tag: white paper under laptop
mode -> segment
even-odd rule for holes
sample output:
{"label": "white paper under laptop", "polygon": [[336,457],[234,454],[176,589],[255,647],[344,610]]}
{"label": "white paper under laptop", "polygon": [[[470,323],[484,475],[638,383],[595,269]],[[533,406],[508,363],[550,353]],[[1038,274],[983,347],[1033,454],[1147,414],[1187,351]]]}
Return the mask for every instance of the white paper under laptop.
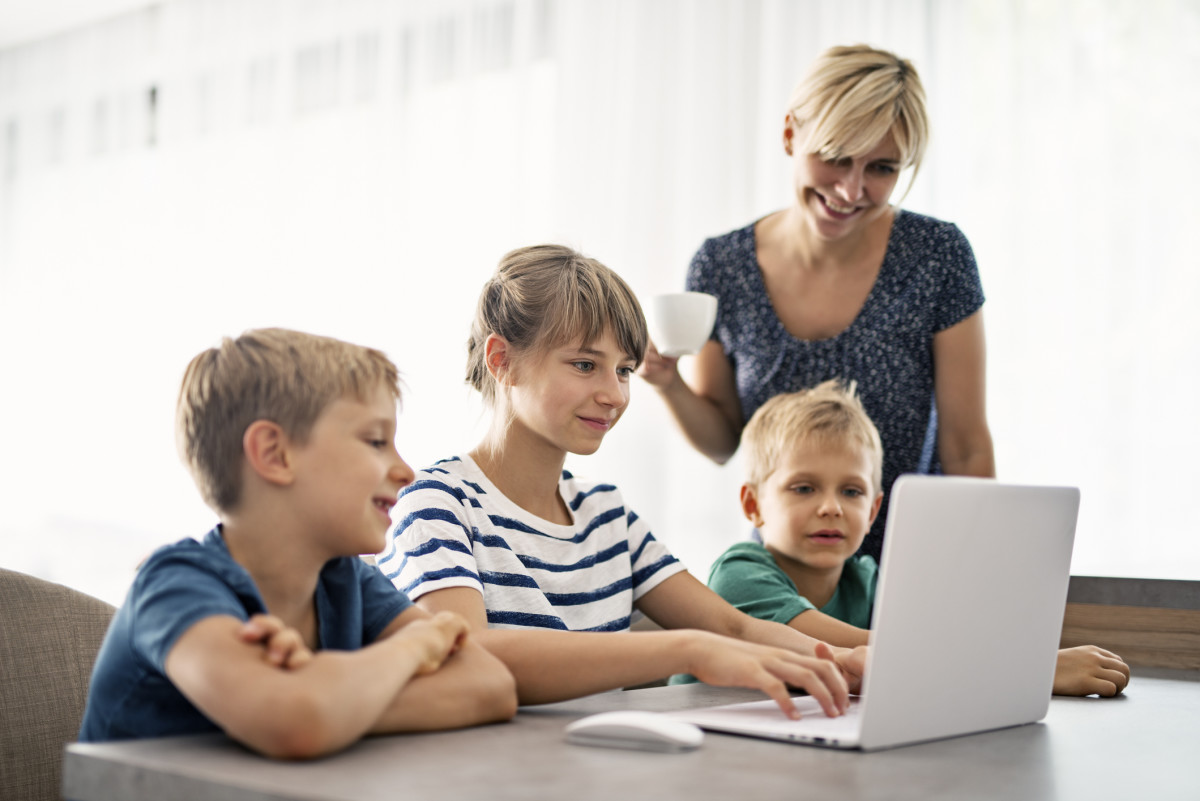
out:
{"label": "white paper under laptop", "polygon": [[790,722],[771,701],[670,713],[706,729],[817,745],[872,750],[1036,722],[1047,713],[1066,599],[1079,496],[1077,488],[1009,485],[986,479],[908,475],[893,484],[863,693],[850,716],[827,719],[810,698],[798,698],[804,719]]}

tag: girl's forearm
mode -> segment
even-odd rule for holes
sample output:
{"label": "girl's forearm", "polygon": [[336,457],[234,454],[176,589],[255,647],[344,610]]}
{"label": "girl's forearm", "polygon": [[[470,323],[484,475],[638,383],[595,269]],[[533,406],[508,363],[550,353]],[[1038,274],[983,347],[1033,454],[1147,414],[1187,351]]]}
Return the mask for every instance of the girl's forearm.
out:
{"label": "girl's forearm", "polygon": [[605,633],[490,629],[472,634],[489,651],[497,656],[514,676],[520,704],[549,703],[661,679],[676,673],[686,672],[688,643],[694,633],[685,631]]}

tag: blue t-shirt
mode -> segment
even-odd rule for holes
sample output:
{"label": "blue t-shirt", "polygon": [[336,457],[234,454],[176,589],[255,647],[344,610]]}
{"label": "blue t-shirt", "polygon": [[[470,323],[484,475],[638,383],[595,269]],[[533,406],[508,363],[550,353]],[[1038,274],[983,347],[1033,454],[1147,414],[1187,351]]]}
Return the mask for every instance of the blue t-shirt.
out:
{"label": "blue t-shirt", "polygon": [[[228,615],[243,621],[267,610],[251,575],[232,558],[217,527],[200,542],[189,538],[159,549],[142,565],[121,608],[117,612],[103,642],[94,667],[79,741],[91,742],[211,732],[220,729],[178,691],[164,672],[165,660],[179,637],[195,623],[213,615]],[[332,559],[322,568],[315,592],[319,645],[321,650],[357,650],[372,642],[411,602],[373,566],[354,556]]]}
{"label": "blue t-shirt", "polygon": [[772,396],[811,387],[833,378],[856,381],[862,404],[880,431],[884,454],[883,473],[884,505],[859,552],[879,559],[890,487],[901,473],[941,473],[936,444],[937,417],[933,393],[933,336],[976,313],[984,301],[978,269],[968,241],[956,226],[917,213],[897,211],[879,275],[858,316],[845,330],[830,339],[811,341],[794,338],[780,321],[768,295],[756,255],[754,224],[706,241],[692,259],[685,288],[716,295],[719,307],[713,337],[720,342],[732,363],[744,422]]}

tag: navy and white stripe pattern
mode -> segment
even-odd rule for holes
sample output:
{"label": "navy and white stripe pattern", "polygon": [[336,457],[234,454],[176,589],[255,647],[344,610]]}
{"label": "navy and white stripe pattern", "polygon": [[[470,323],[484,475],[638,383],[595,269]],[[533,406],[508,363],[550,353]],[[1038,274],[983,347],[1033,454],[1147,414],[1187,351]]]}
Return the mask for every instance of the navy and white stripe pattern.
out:
{"label": "navy and white stripe pattern", "polygon": [[630,627],[634,600],[684,568],[650,532],[646,524],[626,506],[616,486],[581,481],[564,470],[558,489],[575,518],[572,526],[557,525],[536,517],[517,506],[495,488],[468,455],[440,462],[417,473],[415,481],[403,491],[394,510],[388,546],[378,559],[379,567],[392,582],[414,600],[429,592],[452,587],[470,587],[482,592],[491,628],[543,628],[580,631],[624,631]]}

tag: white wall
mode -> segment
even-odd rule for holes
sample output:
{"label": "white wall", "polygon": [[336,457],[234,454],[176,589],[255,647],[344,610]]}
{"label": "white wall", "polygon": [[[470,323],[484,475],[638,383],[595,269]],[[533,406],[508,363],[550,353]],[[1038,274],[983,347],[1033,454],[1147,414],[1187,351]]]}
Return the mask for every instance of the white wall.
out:
{"label": "white wall", "polygon": [[[1073,570],[1081,574],[1200,579],[1200,538],[1182,500],[1200,476],[1195,464],[1200,323],[1190,307],[1200,283],[1189,233],[1200,219],[1190,133],[1199,119],[1200,10],[1190,2],[954,2],[886,2],[479,0],[398,3],[174,0],[0,53],[0,562],[119,600],[140,557],[160,543],[203,533],[213,522],[174,455],[171,411],[186,360],[221,336],[266,324],[298,327],[383,347],[402,367],[409,387],[399,432],[402,453],[419,465],[471,446],[483,427],[479,406],[462,385],[463,345],[477,289],[503,251],[538,241],[563,241],[607,262],[644,294],[680,288],[689,257],[704,237],[737,227],[785,203],[787,167],[776,143],[790,84],[822,48],[864,40],[912,57],[925,78],[934,120],[933,150],[905,206],[958,222],[975,246],[988,298],[989,408],[1002,478],[1080,485],[1084,498]],[[578,472],[613,479],[661,537],[703,578],[713,557],[744,533],[735,502],[739,466],[713,467],[686,447],[647,386],[636,386],[632,409],[598,455],[571,463]]]}

